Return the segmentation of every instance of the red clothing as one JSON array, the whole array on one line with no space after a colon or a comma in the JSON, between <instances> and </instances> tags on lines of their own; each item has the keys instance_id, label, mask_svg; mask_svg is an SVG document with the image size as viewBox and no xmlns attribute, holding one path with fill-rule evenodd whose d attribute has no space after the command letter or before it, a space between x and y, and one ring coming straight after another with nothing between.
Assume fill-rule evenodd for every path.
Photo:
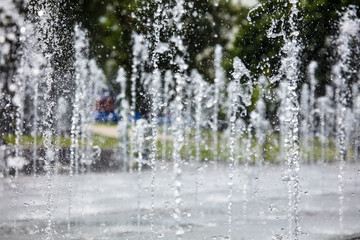
<instances>
[{"instance_id":1,"label":"red clothing","mask_svg":"<svg viewBox=\"0 0 360 240\"><path fill-rule=\"evenodd\" d=\"M98 111L103 112L113 112L114 110L114 102L112 98L110 97L106 97L101 99L96 102L96 107L94 108Z\"/></svg>"}]
</instances>

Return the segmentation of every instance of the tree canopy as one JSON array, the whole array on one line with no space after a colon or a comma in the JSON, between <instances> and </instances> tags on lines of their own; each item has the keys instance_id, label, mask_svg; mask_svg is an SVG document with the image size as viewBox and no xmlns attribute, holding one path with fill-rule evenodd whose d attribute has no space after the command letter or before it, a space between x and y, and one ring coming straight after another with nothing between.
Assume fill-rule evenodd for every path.
<instances>
[{"instance_id":1,"label":"tree canopy","mask_svg":"<svg viewBox=\"0 0 360 240\"><path fill-rule=\"evenodd\" d=\"M151 22L156 6L152 3L147 1L133 0L83 0L76 4L75 9L77 21L81 22L83 27L88 28L91 48L91 54L97 61L104 70L111 83L113 83L119 66L124 67L129 73L131 69L132 49L132 43L131 34L135 32L146 34L152 30ZM220 1L216 4L209 0L202 1L186 1L185 10L182 21L184 22L184 41L188 51L188 55L187 59L191 68L197 68L204 74L209 77L213 75L212 67L213 47L217 44L225 45L229 43L229 36L234 27L240 24L245 20L247 10L245 7L235 6L226 1ZM167 26L167 28L162 30L161 36L163 41L167 38L171 37L171 26ZM173 1L163 1L165 6L170 6L176 2ZM167 63L165 60L160 67L165 69Z\"/></svg>"},{"instance_id":2,"label":"tree canopy","mask_svg":"<svg viewBox=\"0 0 360 240\"><path fill-rule=\"evenodd\" d=\"M280 37L269 38L267 35L271 28L273 32L278 33L282 30L289 32L287 20L290 13L290 5L287 0L274 1L268 0L259 0L259 4L251 10L232 1L220 0L185 0L184 13L181 20L184 24L182 34L187 53L186 58L190 71L195 68L211 83L214 79L214 48L217 43L225 48L223 64L229 75L232 70L232 59L236 56L240 58L251 71L254 77L258 77L263 74L270 76L276 73L280 63L281 55L280 50L284 40ZM57 59L61 62L63 58L70 59L67 65L71 66L71 60L73 52L71 33L75 24L80 23L82 27L88 30L88 37L90 41L90 58L94 58L105 73L109 85L116 91L120 88L115 81L117 72L120 66L126 69L129 77L131 72L133 39L132 34L136 32L151 38L153 30L154 13L157 8L156 1L130 0L83 0L79 1L63 0L64 4L61 8L59 21L57 25L61 42L65 50L61 52ZM311 61L317 61L319 66L315 74L319 80L318 89L318 95L323 94L325 84L330 82L331 67L337 58L334 48L334 37L338 33L337 24L344 9L350 5L359 6L359 2L355 0L301 0L298 5L300 14L297 22L302 46L301 65L302 80L306 82L306 68ZM172 12L168 11L168 16L161 16L163 20L168 19L161 32L161 41L166 42L171 37L175 27L171 24ZM7 65L2 66L7 72L14 71L16 54L11 54ZM164 57L160 62L159 68L163 70L171 69L168 58ZM22 1L8 0L16 3L20 13L24 15L29 9L21 9ZM177 2L173 0L163 0L162 4L170 9ZM11 52L15 53L18 43L10 40ZM36 0L29 0L29 7ZM9 22L7 25L11 28L13 23ZM355 56L354 65L359 56Z\"/></svg>"},{"instance_id":3,"label":"tree canopy","mask_svg":"<svg viewBox=\"0 0 360 240\"><path fill-rule=\"evenodd\" d=\"M274 21L274 32L280 32L282 27L289 35L289 28L287 20L290 10L290 6L285 0L277 1L261 0L257 8L250 12L249 17L252 23L246 22L240 26L235 39L233 47L229 52L230 57L225 64L227 70L231 69L230 63L232 58L236 56L240 57L251 71L257 76L264 74L269 76L275 73L279 67L281 55L280 49L284 41L281 37L273 38L268 38L267 33L272 26ZM297 21L301 46L303 50L301 56L301 72L304 74L300 77L306 82L306 69L311 61L318 61L318 67L316 75L319 81L318 90L318 94L323 94L325 84L329 83L331 67L336 59L334 48L335 47L333 39L337 34L337 24L343 11L350 5L359 6L359 2L355 0L312 0L310 1L300 1L299 8L299 18Z\"/></svg>"}]
</instances>

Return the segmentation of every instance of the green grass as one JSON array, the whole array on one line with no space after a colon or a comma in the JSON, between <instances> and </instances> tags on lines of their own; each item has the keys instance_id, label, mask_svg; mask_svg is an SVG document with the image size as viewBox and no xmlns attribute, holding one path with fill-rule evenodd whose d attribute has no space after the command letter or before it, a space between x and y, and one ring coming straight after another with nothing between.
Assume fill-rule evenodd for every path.
<instances>
[{"instance_id":1,"label":"green grass","mask_svg":"<svg viewBox=\"0 0 360 240\"><path fill-rule=\"evenodd\" d=\"M93 134L92 143L93 146L98 146L103 149L108 149L117 148L119 145L119 140L115 138L108 137L96 134ZM44 144L44 139L42 136L38 136L35 138L31 136L29 135L22 135L19 140L19 144L23 146L33 146L34 144L35 139L36 139L36 145L39 146L43 146ZM68 148L71 146L71 138L69 137L54 137L52 141L52 144L57 147L61 147ZM14 135L4 135L3 137L6 143L10 145L15 145L16 143L16 136ZM88 142L89 141L85 138L83 142L82 139L79 139L79 146L86 146Z\"/></svg>"},{"instance_id":2,"label":"green grass","mask_svg":"<svg viewBox=\"0 0 360 240\"><path fill-rule=\"evenodd\" d=\"M285 157L280 154L281 150L280 139L277 134L267 134L265 144L260 147L258 141L252 137L249 149L245 148L246 137L238 139L237 146L234 154L236 159L241 162L248 161L255 163L262 159L270 163L283 162ZM312 142L308 143L309 147L305 149L305 144L300 144L299 154L303 162L310 161L320 161L322 157L322 145L320 140L316 138ZM212 160L216 157L213 152L213 144L212 131L204 128L201 132L200 155L199 153L200 160ZM188 137L180 152L180 156L184 159L195 159L196 154L195 129L188 129L187 135ZM120 139L94 134L91 140L91 145L100 147L102 149L116 149L120 147ZM228 140L223 132L219 132L218 135L217 160L226 160L230 158L230 149ZM160 158L164 157L172 160L174 147L171 139L163 140L161 139L157 141L157 157ZM334 140L330 139L325 144L324 158L327 162L331 162L337 160L337 154ZM57 147L65 147L67 148L71 146L71 141L70 137L55 137L51 142ZM35 139L29 135L24 135L19 139L19 143L24 146L33 146ZM11 145L15 145L16 139L15 135L4 135L3 137L7 144ZM36 141L38 146L44 146L44 140L42 136L37 136ZM88 144L89 139L79 139L79 146L82 147ZM151 140L147 140L146 147L151 149ZM349 156L353 153L353 149L348 149ZM128 143L128 152L130 152L130 140ZM161 127L158 132L159 134L163 133ZM162 157L164 146L165 148L165 155ZM310 160L308 156L312 156L315 158Z\"/></svg>"},{"instance_id":3,"label":"green grass","mask_svg":"<svg viewBox=\"0 0 360 240\"><path fill-rule=\"evenodd\" d=\"M93 144L94 146L98 146L103 149L107 148L109 149L118 148L119 146L119 139L115 138L108 137L96 134L94 134L93 137Z\"/></svg>"},{"instance_id":4,"label":"green grass","mask_svg":"<svg viewBox=\"0 0 360 240\"><path fill-rule=\"evenodd\" d=\"M45 145L44 144L44 139L42 136L38 136L35 138L29 135L23 135L19 137L19 144L23 146L33 146L35 141L36 141L36 145L41 146ZM65 147L70 146L71 143L70 138L61 137L57 137L53 139L52 144L53 144L60 147ZM16 143L16 136L14 135L4 135L3 138L7 144L11 145L15 145Z\"/></svg>"}]
</instances>

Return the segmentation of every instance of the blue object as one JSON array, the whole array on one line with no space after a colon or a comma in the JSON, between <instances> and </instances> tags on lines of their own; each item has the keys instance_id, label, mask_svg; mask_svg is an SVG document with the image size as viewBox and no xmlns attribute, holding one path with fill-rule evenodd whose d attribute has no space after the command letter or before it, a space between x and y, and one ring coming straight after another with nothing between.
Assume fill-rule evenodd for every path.
<instances>
[{"instance_id":1,"label":"blue object","mask_svg":"<svg viewBox=\"0 0 360 240\"><path fill-rule=\"evenodd\" d=\"M134 116L134 119L135 121L141 119L142 117L142 115L140 113L136 112Z\"/></svg>"},{"instance_id":2,"label":"blue object","mask_svg":"<svg viewBox=\"0 0 360 240\"><path fill-rule=\"evenodd\" d=\"M167 125L171 125L172 123L172 117L169 115L165 116L163 115L159 115L158 118L158 125L163 126L161 125L165 125L165 122Z\"/></svg>"},{"instance_id":3,"label":"blue object","mask_svg":"<svg viewBox=\"0 0 360 240\"><path fill-rule=\"evenodd\" d=\"M98 111L94 112L94 118L96 122L109 123L117 123L119 120L119 116L114 112L105 112Z\"/></svg>"}]
</instances>

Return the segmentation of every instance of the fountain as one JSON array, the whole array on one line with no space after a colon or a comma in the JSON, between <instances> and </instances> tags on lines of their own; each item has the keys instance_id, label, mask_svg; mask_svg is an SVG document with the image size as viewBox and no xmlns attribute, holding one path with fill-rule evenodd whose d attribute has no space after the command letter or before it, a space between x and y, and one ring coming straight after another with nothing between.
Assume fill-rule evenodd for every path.
<instances>
[{"instance_id":1,"label":"fountain","mask_svg":"<svg viewBox=\"0 0 360 240\"><path fill-rule=\"evenodd\" d=\"M312 60L304 74L300 66L303 47L300 36L300 3L296 0L290 0L288 4L289 13L278 20L272 19L266 34L269 39L281 39L278 71L253 74L250 67L239 57L231 58L231 71L222 66L226 49L217 44L213 48L213 73L207 76L198 69L190 69L189 55L184 36L184 19L187 9L193 9L195 4L183 0L170 3L160 0L152 2L154 12L146 18L147 31L134 30L131 36L132 48L130 68L120 67L115 75L119 90L115 100L120 120L113 128L116 138L107 138L93 131L95 125L93 112L97 99L107 87L105 74L94 59L90 58L90 45L87 30L79 24L72 26L73 34L65 39L72 44L73 60L61 59L63 49L59 18L63 1L54 3L43 0L26 2L26 15L23 19L14 3L8 0L0 4L0 20L13 19L15 27L10 28L0 25L0 65L5 66L11 54L17 54L14 71L1 72L0 93L1 102L0 137L0 236L4 239L282 239L358 239L360 235L359 174L359 78L354 64L360 40L360 21L357 15L358 7L351 5L342 11L340 20L335 27L339 29L334 41L336 60L331 67L331 81L320 91L316 73L321 66ZM258 10L265 8L261 3L247 13L250 25ZM148 108L148 116L137 117L140 108ZM20 46L17 51L9 48L12 41ZM301 83L302 75L307 76L307 82ZM149 3L141 10L146 11L151 8Z\"/></svg>"}]
</instances>

